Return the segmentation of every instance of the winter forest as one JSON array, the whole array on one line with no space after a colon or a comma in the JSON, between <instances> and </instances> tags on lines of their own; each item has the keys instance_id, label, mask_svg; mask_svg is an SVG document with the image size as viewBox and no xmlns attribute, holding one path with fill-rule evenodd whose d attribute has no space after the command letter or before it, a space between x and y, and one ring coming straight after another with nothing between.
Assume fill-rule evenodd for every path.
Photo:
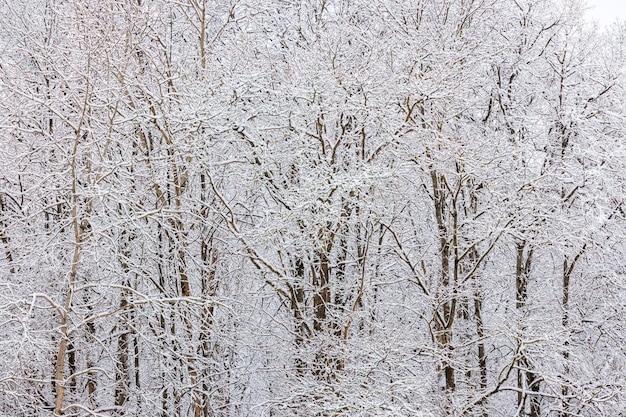
<instances>
[{"instance_id":1,"label":"winter forest","mask_svg":"<svg viewBox=\"0 0 626 417\"><path fill-rule=\"evenodd\" d=\"M626 30L618 25L601 30L585 21L582 1L549 0L1 0L0 9L0 416L288 417L293 416L529 417L626 416L626 91Z\"/></svg>"}]
</instances>

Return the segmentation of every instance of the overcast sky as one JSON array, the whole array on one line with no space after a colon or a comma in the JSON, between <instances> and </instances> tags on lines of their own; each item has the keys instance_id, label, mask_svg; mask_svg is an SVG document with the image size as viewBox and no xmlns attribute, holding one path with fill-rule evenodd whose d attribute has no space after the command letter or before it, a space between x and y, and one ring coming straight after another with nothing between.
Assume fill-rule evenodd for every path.
<instances>
[{"instance_id":1,"label":"overcast sky","mask_svg":"<svg viewBox=\"0 0 626 417\"><path fill-rule=\"evenodd\" d=\"M626 0L587 0L587 2L590 7L589 14L591 18L597 20L602 25L607 25L613 22L617 18L624 20L626 20Z\"/></svg>"}]
</instances>

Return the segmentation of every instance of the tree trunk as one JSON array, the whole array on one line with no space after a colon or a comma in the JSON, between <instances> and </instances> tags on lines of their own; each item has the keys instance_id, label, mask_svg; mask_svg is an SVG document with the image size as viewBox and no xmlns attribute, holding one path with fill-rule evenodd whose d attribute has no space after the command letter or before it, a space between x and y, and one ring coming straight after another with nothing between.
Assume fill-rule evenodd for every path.
<instances>
[{"instance_id":1,"label":"tree trunk","mask_svg":"<svg viewBox=\"0 0 626 417\"><path fill-rule=\"evenodd\" d=\"M440 280L437 291L437 298L442 306L442 312L435 311L435 328L437 345L443 357L442 364L445 382L445 391L450 394L456 390L455 370L452 364L453 348L452 342L453 332L453 327L456 305L456 297L453 292L450 276L450 259L451 252L447 222L448 210L444 183L445 179L433 170L431 176L436 218L439 235L439 250L441 270Z\"/></svg>"},{"instance_id":2,"label":"tree trunk","mask_svg":"<svg viewBox=\"0 0 626 417\"><path fill-rule=\"evenodd\" d=\"M518 387L517 402L520 417L526 416L526 399L530 395L530 417L538 417L540 414L540 397L536 394L528 394L528 388L534 393L539 392L541 379L531 370L532 364L526 355L523 345L520 351L520 357L517 364L517 383ZM532 263L533 248L530 248L525 240L517 244L516 269L515 275L516 279L516 307L519 320L520 331L523 333L525 329L525 318L528 294L527 292L528 280Z\"/></svg>"}]
</instances>

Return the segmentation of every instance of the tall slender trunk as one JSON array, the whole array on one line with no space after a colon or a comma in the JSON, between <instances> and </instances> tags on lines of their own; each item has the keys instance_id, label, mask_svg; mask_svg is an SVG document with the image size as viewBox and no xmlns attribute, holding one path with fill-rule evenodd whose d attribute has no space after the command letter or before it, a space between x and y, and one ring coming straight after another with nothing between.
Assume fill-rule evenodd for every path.
<instances>
[{"instance_id":1,"label":"tall slender trunk","mask_svg":"<svg viewBox=\"0 0 626 417\"><path fill-rule=\"evenodd\" d=\"M128 395L129 365L129 335L126 328L122 328L123 324L119 323L120 333L118 337L118 354L116 370L115 406L123 407L127 401ZM120 311L124 312L128 306L126 290L122 290L120 305Z\"/></svg>"},{"instance_id":2,"label":"tall slender trunk","mask_svg":"<svg viewBox=\"0 0 626 417\"><path fill-rule=\"evenodd\" d=\"M328 318L328 310L331 303L330 280L330 268L328 254L329 249L332 245L328 245L316 253L316 262L311 267L314 288L313 303L313 328L319 335L328 330L334 333L333 325L337 323L329 323ZM338 358L333 358L332 354L328 350L332 347L325 344L321 348L317 354L314 372L317 377L330 383L334 377L334 370L338 368Z\"/></svg>"},{"instance_id":3,"label":"tall slender trunk","mask_svg":"<svg viewBox=\"0 0 626 417\"><path fill-rule=\"evenodd\" d=\"M293 285L293 293L291 296L292 309L296 323L296 334L295 339L296 351L300 351L304 344L305 339L307 336L307 327L303 317L301 317L302 306L304 305L305 299L304 285L305 281L305 270L304 263L301 257L297 257L295 261L295 281ZM304 375L307 365L300 355L296 355L295 361L296 371L300 376Z\"/></svg>"},{"instance_id":4,"label":"tall slender trunk","mask_svg":"<svg viewBox=\"0 0 626 417\"><path fill-rule=\"evenodd\" d=\"M476 329L477 343L477 354L479 374L479 387L482 394L487 392L488 379L487 358L484 339L485 335L483 316L483 305L484 297L482 284L478 277L474 275L473 279L474 285L474 292L473 296L474 306L474 320ZM478 198L475 192L476 187L474 183L470 180L468 192L462 192L463 197L466 202L463 206L465 217L475 219L479 216L478 207ZM480 255L477 247L475 244L470 247L468 255L469 262L469 266L464 268L463 273L464 275L473 273L471 272L480 262ZM481 417L488 417L488 412L486 406L487 397L483 396L480 401L476 404L479 408ZM461 165L457 164L458 172L461 177L462 174Z\"/></svg>"},{"instance_id":5,"label":"tall slender trunk","mask_svg":"<svg viewBox=\"0 0 626 417\"><path fill-rule=\"evenodd\" d=\"M477 338L478 336L477 351L480 380L480 389L483 393L487 391L487 385L488 381L487 376L487 359L484 340L485 333L484 332L484 325L482 315L483 296L482 291L477 285L474 295L474 310ZM481 417L487 417L488 415L487 411L484 407L485 397L477 404L481 409Z\"/></svg>"},{"instance_id":6,"label":"tall slender trunk","mask_svg":"<svg viewBox=\"0 0 626 417\"><path fill-rule=\"evenodd\" d=\"M448 208L446 202L445 179L432 169L431 178L435 209L435 214L439 236L439 251L441 267L441 275L437 293L437 299L442 301L442 314L436 312L434 320L435 324L435 335L438 347L442 352L443 358L442 365L445 381L445 391L449 393L454 392L456 388L455 370L452 363L453 349L452 341L453 333L453 326L456 307L456 298L453 292L451 280L450 261L451 251L450 238L447 223Z\"/></svg>"},{"instance_id":7,"label":"tall slender trunk","mask_svg":"<svg viewBox=\"0 0 626 417\"><path fill-rule=\"evenodd\" d=\"M78 203L75 189L76 181L74 177L74 184L73 188L74 194L74 204L72 209L74 238L74 246L72 260L70 268L68 287L60 319L60 329L61 339L57 353L55 368L55 401L54 416L60 416L63 414L63 405L66 392L66 383L64 371L70 338L68 328L69 316L72 310L73 298L77 277L82 245L82 236L77 216L77 205ZM74 163L71 170L75 172Z\"/></svg>"},{"instance_id":8,"label":"tall slender trunk","mask_svg":"<svg viewBox=\"0 0 626 417\"><path fill-rule=\"evenodd\" d=\"M213 243L210 236L202 240L201 245L202 276L201 285L202 296L209 299L215 296L217 291L216 272L218 257L217 250L213 247ZM201 317L198 353L202 359L207 359L214 355L210 340L214 324L215 307L213 303L203 306ZM207 374L208 369L200 367L201 373L198 378L198 384L202 383L196 394L194 412L194 417L209 416L211 412L209 401L210 399L207 394L210 388L207 381L209 377ZM228 402L227 394L222 394L224 403Z\"/></svg>"},{"instance_id":9,"label":"tall slender trunk","mask_svg":"<svg viewBox=\"0 0 626 417\"><path fill-rule=\"evenodd\" d=\"M64 372L70 336L68 329L69 316L72 310L73 298L77 280L79 264L81 256L81 252L84 241L84 228L81 227L82 219L79 219L79 208L77 156L80 141L83 137L82 126L85 121L89 96L90 85L87 79L81 118L75 130L75 134L70 163L71 185L71 194L72 204L71 213L73 237L73 253L70 268L65 299L63 309L60 313L60 325L59 330L61 339L57 353L55 368L55 399L54 416L61 416L64 412L63 407L66 390L66 382Z\"/></svg>"},{"instance_id":10,"label":"tall slender trunk","mask_svg":"<svg viewBox=\"0 0 626 417\"><path fill-rule=\"evenodd\" d=\"M128 277L130 270L128 263L128 259L130 259L129 242L131 238L127 237L127 232L123 231L120 236L121 254L120 264L123 275L119 309L122 319L119 320L118 327L119 336L118 337L116 373L115 405L123 408L128 398L129 383L130 377L129 348L129 333L127 324L124 319L127 314L129 292L127 288L130 284ZM122 212L121 204L118 204L118 213Z\"/></svg>"},{"instance_id":11,"label":"tall slender trunk","mask_svg":"<svg viewBox=\"0 0 626 417\"><path fill-rule=\"evenodd\" d=\"M9 267L9 272L14 275L15 271L15 267L13 263L13 255L10 246L10 241L9 237L5 234L6 225L2 217L4 214L6 208L5 207L4 199L2 193L0 193L0 240L3 244L5 249L5 257L8 263Z\"/></svg>"},{"instance_id":12,"label":"tall slender trunk","mask_svg":"<svg viewBox=\"0 0 626 417\"><path fill-rule=\"evenodd\" d=\"M564 361L564 367L563 372L566 376L569 372L569 331L568 331L570 323L570 282L573 271L578 261L585 252L588 245L584 244L578 253L571 259L567 256L564 256L562 274L562 325L565 332L565 339L563 343L563 349L562 354ZM562 400L562 411L558 414L563 417L569 415L569 405L568 403L569 389L566 383L563 383L561 388Z\"/></svg>"},{"instance_id":13,"label":"tall slender trunk","mask_svg":"<svg viewBox=\"0 0 626 417\"><path fill-rule=\"evenodd\" d=\"M532 364L522 347L520 353L520 357L517 364L517 376L518 392L517 396L518 414L521 417L526 416L526 400L529 396L530 408L529 417L538 417L540 414L540 398L537 393L540 389L541 378L532 371ZM516 269L515 275L516 279L516 307L518 315L520 319L519 327L521 332L525 331L524 316L526 311L528 294L528 279L532 263L533 250L525 240L517 244ZM530 388L531 394L527 393Z\"/></svg>"}]
</instances>

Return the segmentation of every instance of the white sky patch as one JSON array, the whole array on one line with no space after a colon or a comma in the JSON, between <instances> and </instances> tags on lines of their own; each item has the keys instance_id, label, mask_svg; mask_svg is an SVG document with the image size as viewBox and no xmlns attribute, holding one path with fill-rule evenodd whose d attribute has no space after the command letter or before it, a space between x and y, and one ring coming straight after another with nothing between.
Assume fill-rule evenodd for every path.
<instances>
[{"instance_id":1,"label":"white sky patch","mask_svg":"<svg viewBox=\"0 0 626 417\"><path fill-rule=\"evenodd\" d=\"M589 8L587 14L589 18L598 22L600 26L605 26L609 25L618 19L621 20L626 20L626 0L588 0L587 4Z\"/></svg>"}]
</instances>

